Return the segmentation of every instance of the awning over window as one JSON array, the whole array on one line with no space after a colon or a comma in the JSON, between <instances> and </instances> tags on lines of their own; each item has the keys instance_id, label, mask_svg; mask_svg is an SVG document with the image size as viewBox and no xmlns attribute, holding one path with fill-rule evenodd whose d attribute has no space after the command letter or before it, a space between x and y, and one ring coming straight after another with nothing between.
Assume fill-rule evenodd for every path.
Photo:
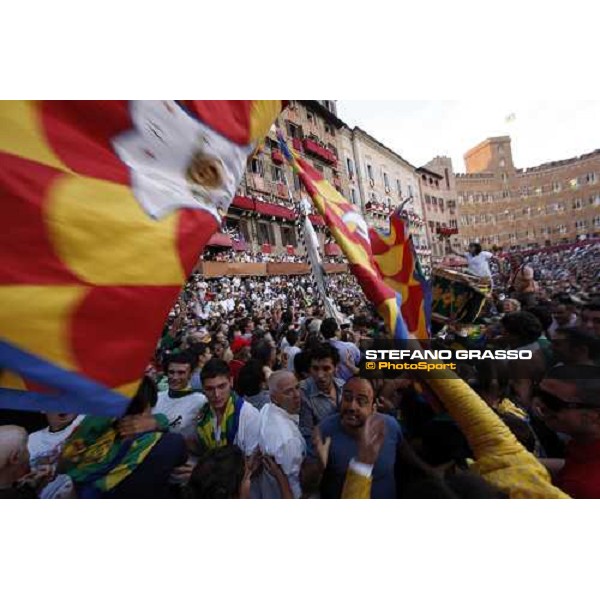
<instances>
[{"instance_id":1,"label":"awning over window","mask_svg":"<svg viewBox=\"0 0 600 600\"><path fill-rule=\"evenodd\" d=\"M326 257L327 256L337 256L341 255L341 250L337 244L333 243L328 243L330 244L326 244L324 248Z\"/></svg>"},{"instance_id":2,"label":"awning over window","mask_svg":"<svg viewBox=\"0 0 600 600\"><path fill-rule=\"evenodd\" d=\"M337 158L335 154L330 150L322 146L315 141L307 138L303 140L303 145L305 152L317 156L326 162L333 164L337 163Z\"/></svg>"},{"instance_id":3,"label":"awning over window","mask_svg":"<svg viewBox=\"0 0 600 600\"><path fill-rule=\"evenodd\" d=\"M255 201L255 209L258 213L269 216L273 216L290 220L294 220L295 216L294 211L288 208L281 206L265 202L259 201Z\"/></svg>"},{"instance_id":4,"label":"awning over window","mask_svg":"<svg viewBox=\"0 0 600 600\"><path fill-rule=\"evenodd\" d=\"M324 220L323 219L320 215L309 215L309 219L313 225L318 226L324 226L325 224Z\"/></svg>"},{"instance_id":5,"label":"awning over window","mask_svg":"<svg viewBox=\"0 0 600 600\"><path fill-rule=\"evenodd\" d=\"M256 212L266 216L273 216L294 221L295 219L295 212L290 208L251 198L243 196L235 196L231 205L243 210ZM278 184L278 194L287 198L287 187L283 184Z\"/></svg>"},{"instance_id":6,"label":"awning over window","mask_svg":"<svg viewBox=\"0 0 600 600\"><path fill-rule=\"evenodd\" d=\"M245 210L254 210L254 200L251 198L243 196L235 196L233 200L232 205L238 208Z\"/></svg>"},{"instance_id":7,"label":"awning over window","mask_svg":"<svg viewBox=\"0 0 600 600\"><path fill-rule=\"evenodd\" d=\"M229 235L219 232L215 232L207 242L207 246L232 247L232 240Z\"/></svg>"}]
</instances>

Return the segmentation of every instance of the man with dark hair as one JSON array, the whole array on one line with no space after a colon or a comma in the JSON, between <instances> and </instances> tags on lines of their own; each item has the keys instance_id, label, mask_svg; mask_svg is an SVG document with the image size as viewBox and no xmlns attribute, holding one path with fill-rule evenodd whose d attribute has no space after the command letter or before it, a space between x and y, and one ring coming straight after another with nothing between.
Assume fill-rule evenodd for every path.
<instances>
[{"instance_id":1,"label":"man with dark hair","mask_svg":"<svg viewBox=\"0 0 600 600\"><path fill-rule=\"evenodd\" d=\"M566 305L561 303L555 306L552 311L553 322L548 329L548 334L552 337L557 329L575 326L577 319L576 315L572 313Z\"/></svg>"},{"instance_id":2,"label":"man with dark hair","mask_svg":"<svg viewBox=\"0 0 600 600\"><path fill-rule=\"evenodd\" d=\"M556 484L573 498L600 499L600 367L585 365L559 366L550 370L541 382L538 389L534 394L534 406L547 426L570 437L564 462L553 465L556 473Z\"/></svg>"},{"instance_id":3,"label":"man with dark hair","mask_svg":"<svg viewBox=\"0 0 600 600\"><path fill-rule=\"evenodd\" d=\"M152 414L162 414L167 418L170 432L179 433L185 436L189 435L193 430L196 419L200 410L207 402L205 395L190 388L190 380L194 363L193 355L186 353L172 355L167 359L165 367L168 380L168 390L159 393L157 403L152 410Z\"/></svg>"},{"instance_id":4,"label":"man with dark hair","mask_svg":"<svg viewBox=\"0 0 600 600\"><path fill-rule=\"evenodd\" d=\"M600 340L589 333L585 330L576 328L559 328L555 333L552 339L552 347L555 358L561 363L565 365L595 365L594 359L598 356L600 344Z\"/></svg>"},{"instance_id":5,"label":"man with dark hair","mask_svg":"<svg viewBox=\"0 0 600 600\"><path fill-rule=\"evenodd\" d=\"M310 354L306 351L302 351L296 354L293 359L293 371L299 381L303 381L308 379L309 375L310 367Z\"/></svg>"},{"instance_id":6,"label":"man with dark hair","mask_svg":"<svg viewBox=\"0 0 600 600\"><path fill-rule=\"evenodd\" d=\"M260 422L258 410L241 398L233 391L231 373L229 367L225 361L218 359L211 359L205 366L202 372L203 389L209 402L202 407L199 413L193 434L187 438L190 451L197 456L202 455L205 451L220 447L233 445L237 446L248 456L254 452L258 445L259 426Z\"/></svg>"},{"instance_id":7,"label":"man with dark hair","mask_svg":"<svg viewBox=\"0 0 600 600\"><path fill-rule=\"evenodd\" d=\"M594 302L584 306L581 312L581 327L588 330L595 336L600 338L600 302Z\"/></svg>"},{"instance_id":8,"label":"man with dark hair","mask_svg":"<svg viewBox=\"0 0 600 600\"><path fill-rule=\"evenodd\" d=\"M200 374L203 367L212 357L212 346L206 343L200 342L195 342L189 349L189 354L195 358L194 359L192 374L190 378L190 386L192 390L202 392L202 387Z\"/></svg>"},{"instance_id":9,"label":"man with dark hair","mask_svg":"<svg viewBox=\"0 0 600 600\"><path fill-rule=\"evenodd\" d=\"M287 344L282 350L282 367L293 373L294 371L294 357L301 352L301 348L296 345L299 338L299 332L293 329L289 329L285 336Z\"/></svg>"},{"instance_id":10,"label":"man with dark hair","mask_svg":"<svg viewBox=\"0 0 600 600\"><path fill-rule=\"evenodd\" d=\"M394 418L387 415L377 415L377 419L383 421L385 429L385 436L380 452L374 465L357 465L354 457L358 457L358 444L361 432L369 418L375 413L374 392L370 381L354 376L344 386L341 399L340 412L323 419L318 427L318 433L321 439L331 439L327 463L322 477L320 489L322 498L341 498L346 473L351 464L354 469L363 470L364 476L372 476L371 498L396 498L395 468L398 451L403 439L399 424Z\"/></svg>"},{"instance_id":11,"label":"man with dark hair","mask_svg":"<svg viewBox=\"0 0 600 600\"><path fill-rule=\"evenodd\" d=\"M357 375L359 371L358 367L361 357L360 351L354 343L341 341L339 338L341 331L337 321L331 317L324 319L321 325L320 332L326 342L338 350L340 357L340 362L337 367L336 372L336 376L345 382L355 375Z\"/></svg>"},{"instance_id":12,"label":"man with dark hair","mask_svg":"<svg viewBox=\"0 0 600 600\"><path fill-rule=\"evenodd\" d=\"M310 353L310 360L309 377L300 384L302 399L300 414L300 430L306 441L310 441L314 427L324 418L335 412L338 408L344 381L335 378L335 371L339 361L339 354L336 348L327 343L313 347Z\"/></svg>"},{"instance_id":13,"label":"man with dark hair","mask_svg":"<svg viewBox=\"0 0 600 600\"><path fill-rule=\"evenodd\" d=\"M540 321L533 314L523 311L519 311L506 314L500 321L505 333L505 338L512 349L520 349L539 350L538 338L542 335L542 327Z\"/></svg>"},{"instance_id":14,"label":"man with dark hair","mask_svg":"<svg viewBox=\"0 0 600 600\"><path fill-rule=\"evenodd\" d=\"M478 243L470 243L468 247L468 252L463 254L453 251L452 253L467 259L467 269L469 273L478 277L486 278L492 281L492 274L490 269L489 262L493 257L493 253L486 251L482 251L482 246Z\"/></svg>"},{"instance_id":15,"label":"man with dark hair","mask_svg":"<svg viewBox=\"0 0 600 600\"><path fill-rule=\"evenodd\" d=\"M252 334L254 330L254 322L250 317L246 317L241 320L239 324L239 328L241 332L242 337L246 339L252 339Z\"/></svg>"},{"instance_id":16,"label":"man with dark hair","mask_svg":"<svg viewBox=\"0 0 600 600\"><path fill-rule=\"evenodd\" d=\"M238 447L234 446L217 448L204 454L195 466L186 489L186 496L195 499L237 499L241 497L241 491L245 470L244 455Z\"/></svg>"},{"instance_id":17,"label":"man with dark hair","mask_svg":"<svg viewBox=\"0 0 600 600\"><path fill-rule=\"evenodd\" d=\"M543 330L544 335L548 338L549 336L549 329L553 321L551 309L546 306L542 306L538 305L533 307L527 308L526 311L532 314L539 320Z\"/></svg>"}]
</instances>

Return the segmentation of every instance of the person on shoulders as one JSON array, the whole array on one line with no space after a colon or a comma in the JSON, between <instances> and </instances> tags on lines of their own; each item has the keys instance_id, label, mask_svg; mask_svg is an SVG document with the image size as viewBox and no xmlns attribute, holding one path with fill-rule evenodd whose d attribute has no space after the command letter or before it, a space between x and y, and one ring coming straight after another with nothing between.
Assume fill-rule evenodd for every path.
<instances>
[{"instance_id":1,"label":"person on shoulders","mask_svg":"<svg viewBox=\"0 0 600 600\"><path fill-rule=\"evenodd\" d=\"M481 246L478 242L469 244L467 253L459 253L453 250L452 253L467 259L467 271L471 274L477 277L489 279L490 283L492 280L492 275L489 263L494 257L493 253L487 251L483 251Z\"/></svg>"}]
</instances>

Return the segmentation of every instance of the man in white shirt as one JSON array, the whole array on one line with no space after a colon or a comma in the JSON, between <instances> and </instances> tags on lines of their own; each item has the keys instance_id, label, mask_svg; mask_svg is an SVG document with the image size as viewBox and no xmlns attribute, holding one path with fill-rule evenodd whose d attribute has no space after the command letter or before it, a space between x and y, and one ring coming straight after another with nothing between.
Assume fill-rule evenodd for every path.
<instances>
[{"instance_id":1,"label":"man in white shirt","mask_svg":"<svg viewBox=\"0 0 600 600\"><path fill-rule=\"evenodd\" d=\"M83 419L83 416L67 413L47 413L46 417L49 424L47 428L34 432L30 434L27 442L30 458L30 463L33 468L44 465L51 465L57 462L64 442Z\"/></svg>"},{"instance_id":2,"label":"man in white shirt","mask_svg":"<svg viewBox=\"0 0 600 600\"><path fill-rule=\"evenodd\" d=\"M299 429L299 415L301 403L301 398L299 384L294 374L287 371L276 371L268 380L271 401L262 408L260 414L260 424L259 445L262 453L273 457L288 479L294 498L299 498L301 494L300 477L300 471L306 452L306 443Z\"/></svg>"},{"instance_id":3,"label":"man in white shirt","mask_svg":"<svg viewBox=\"0 0 600 600\"><path fill-rule=\"evenodd\" d=\"M298 331L290 328L283 339L287 342L286 346L281 345L282 353L282 368L294 374L294 357L301 352L301 348L296 345L299 337Z\"/></svg>"},{"instance_id":4,"label":"man in white shirt","mask_svg":"<svg viewBox=\"0 0 600 600\"><path fill-rule=\"evenodd\" d=\"M489 262L493 257L493 253L486 251L482 251L481 245L477 243L471 243L468 248L468 252L463 255L467 260L468 264L467 268L470 273L478 277L483 277L492 279L492 275Z\"/></svg>"},{"instance_id":5,"label":"man in white shirt","mask_svg":"<svg viewBox=\"0 0 600 600\"><path fill-rule=\"evenodd\" d=\"M193 358L187 354L183 353L169 357L166 366L169 390L158 393L157 405L152 410L153 414L162 414L167 417L169 424L169 430L174 433L179 433L185 436L192 434L199 411L207 402L206 396L199 392L194 392L189 385L193 366Z\"/></svg>"}]
</instances>

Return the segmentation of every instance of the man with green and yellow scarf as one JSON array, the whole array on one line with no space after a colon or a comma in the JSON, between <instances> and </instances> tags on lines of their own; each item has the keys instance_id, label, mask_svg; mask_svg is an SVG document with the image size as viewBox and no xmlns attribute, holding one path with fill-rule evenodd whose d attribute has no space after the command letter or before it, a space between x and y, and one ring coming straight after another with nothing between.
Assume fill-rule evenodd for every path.
<instances>
[{"instance_id":1,"label":"man with green and yellow scarf","mask_svg":"<svg viewBox=\"0 0 600 600\"><path fill-rule=\"evenodd\" d=\"M260 419L258 410L238 396L232 389L232 382L231 373L228 365L225 361L215 358L207 362L202 371L201 376L204 393L209 402L201 408L199 413L194 434L188 437L188 447L191 453L197 456L202 455L205 451L220 447L236 445L249 457L258 447Z\"/></svg>"}]
</instances>

